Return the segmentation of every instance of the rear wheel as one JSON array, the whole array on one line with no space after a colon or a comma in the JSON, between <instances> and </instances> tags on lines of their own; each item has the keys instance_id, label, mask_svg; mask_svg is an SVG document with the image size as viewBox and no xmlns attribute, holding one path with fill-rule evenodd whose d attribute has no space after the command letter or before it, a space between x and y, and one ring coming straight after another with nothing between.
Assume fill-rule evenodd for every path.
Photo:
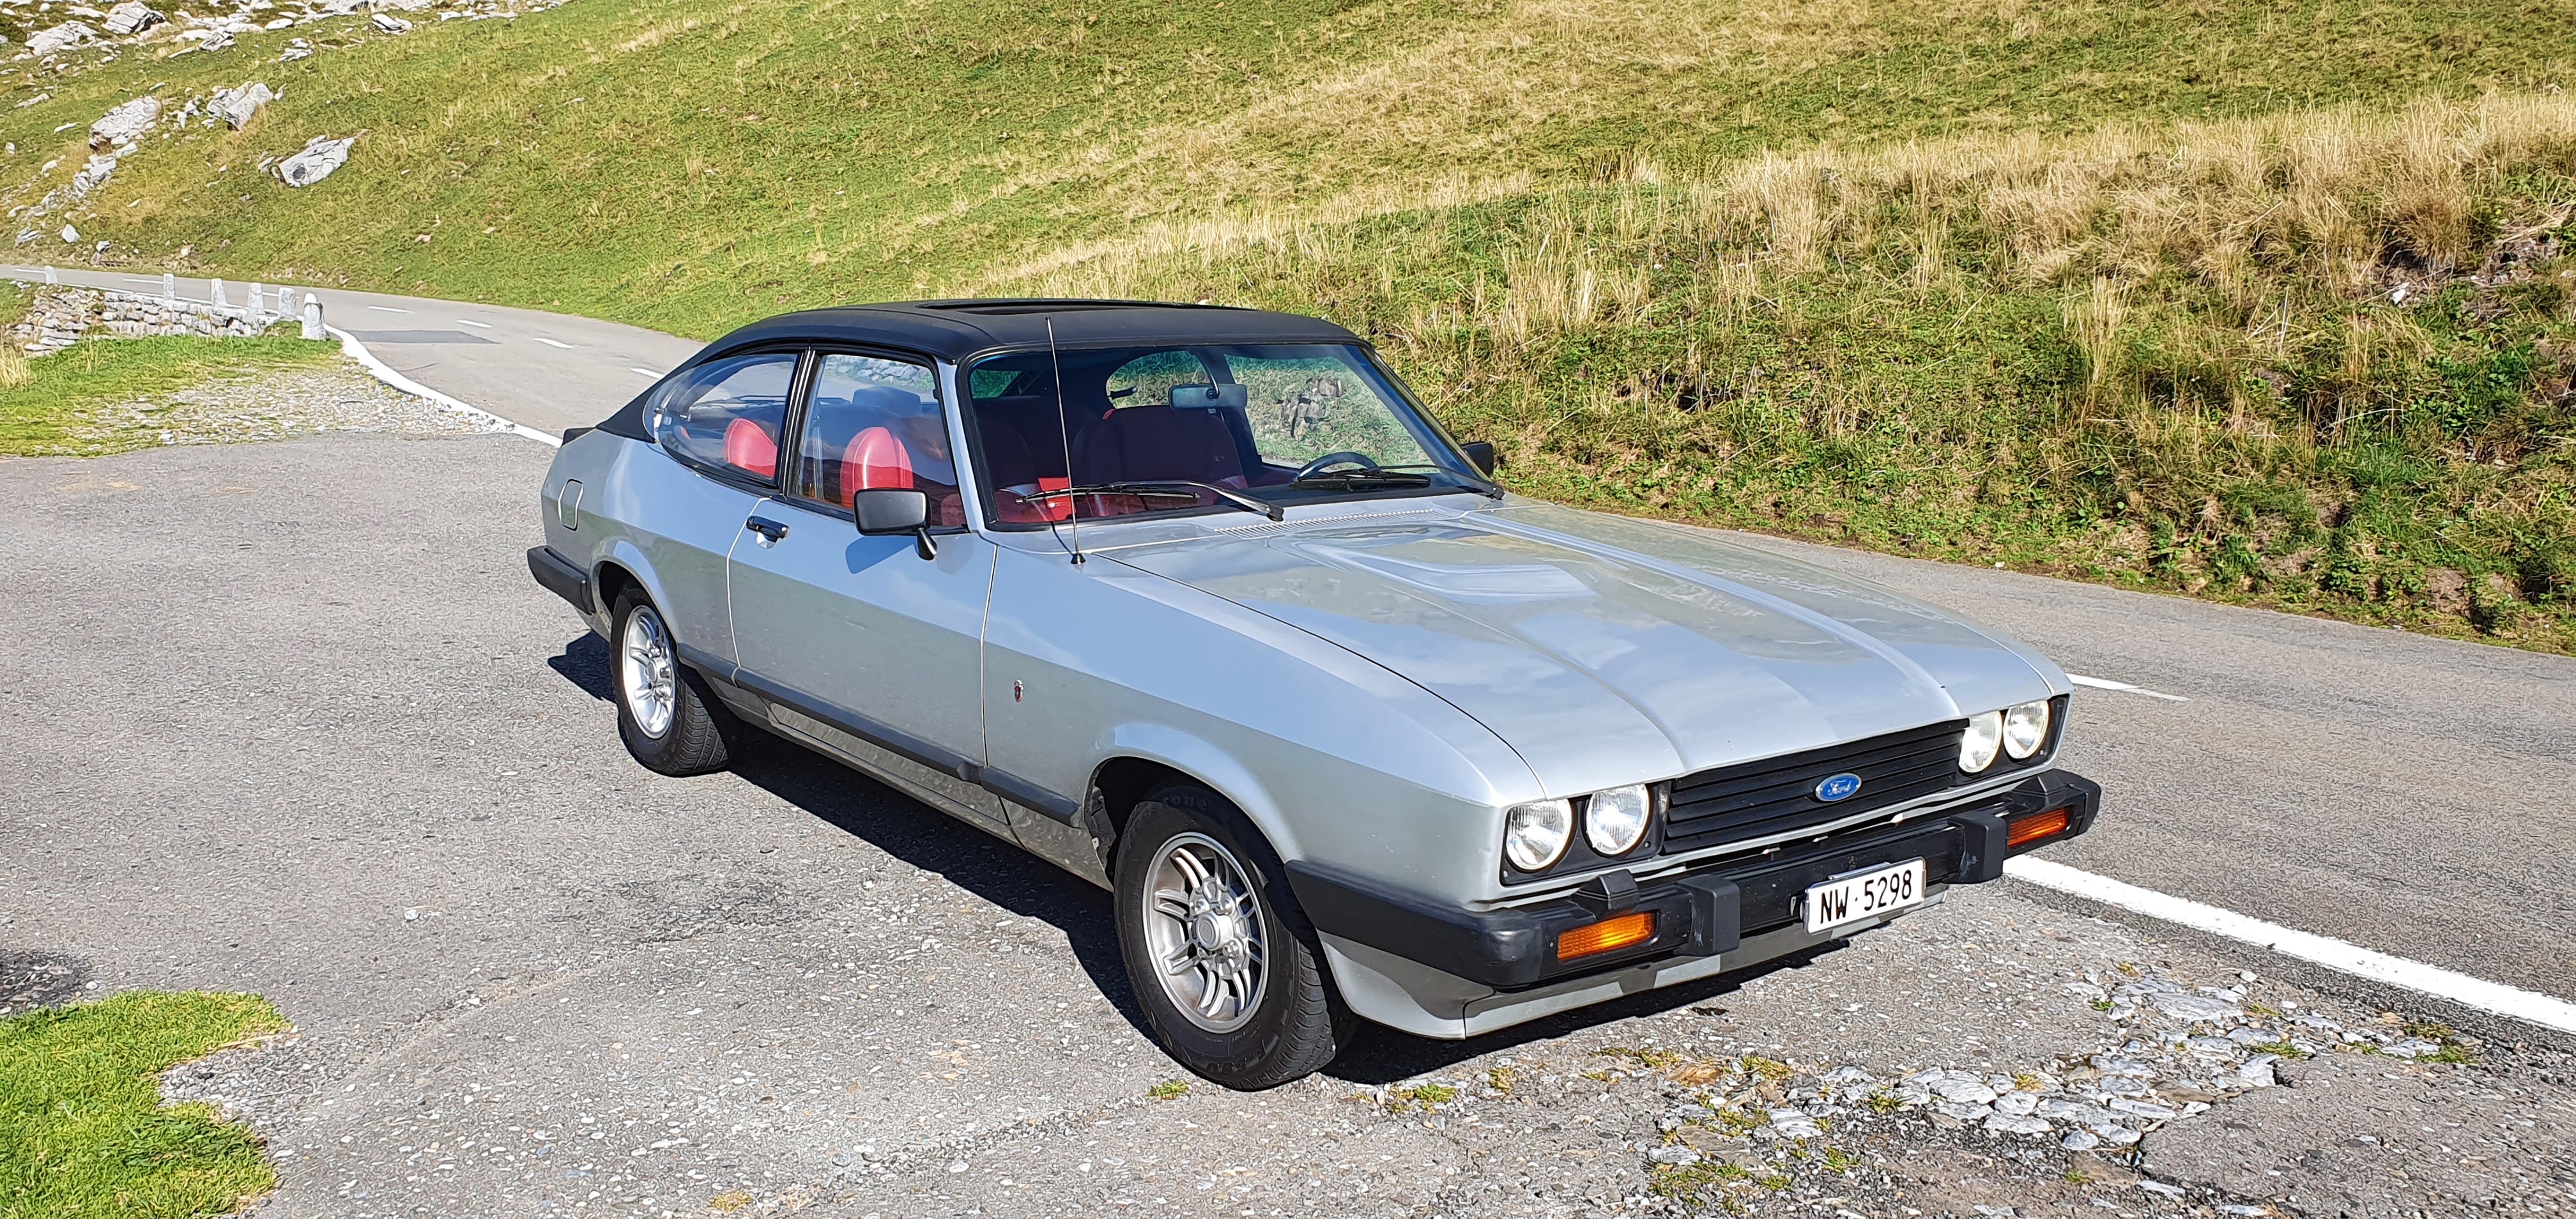
<instances>
[{"instance_id":1,"label":"rear wheel","mask_svg":"<svg viewBox=\"0 0 2576 1219\"><path fill-rule=\"evenodd\" d=\"M612 619L613 681L622 740L633 757L649 769L671 776L690 776L722 769L729 760L727 713L697 675L679 662L676 644L657 606L632 588L619 596Z\"/></svg>"},{"instance_id":2,"label":"rear wheel","mask_svg":"<svg viewBox=\"0 0 2576 1219\"><path fill-rule=\"evenodd\" d=\"M1130 983L1158 1039L1177 1062L1212 1081L1243 1090L1268 1088L1303 1077L1329 1063L1348 1041L1354 1023L1331 986L1319 946L1285 881L1284 870L1264 840L1229 802L1202 787L1174 784L1141 800L1119 836L1116 862L1117 926Z\"/></svg>"}]
</instances>

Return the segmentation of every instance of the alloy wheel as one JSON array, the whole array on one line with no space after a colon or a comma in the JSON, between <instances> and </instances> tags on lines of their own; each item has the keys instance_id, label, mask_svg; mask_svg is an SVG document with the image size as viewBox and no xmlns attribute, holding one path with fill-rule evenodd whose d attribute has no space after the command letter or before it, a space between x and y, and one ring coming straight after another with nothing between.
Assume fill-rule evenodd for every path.
<instances>
[{"instance_id":1,"label":"alloy wheel","mask_svg":"<svg viewBox=\"0 0 2576 1219\"><path fill-rule=\"evenodd\" d=\"M1143 889L1143 930L1156 976L1168 998L1191 1023L1211 1033L1229 1033L1246 1025L1258 1008L1266 988L1269 941L1264 917L1244 868L1224 846L1203 834L1183 833L1164 844Z\"/></svg>"},{"instance_id":2,"label":"alloy wheel","mask_svg":"<svg viewBox=\"0 0 2576 1219\"><path fill-rule=\"evenodd\" d=\"M637 606L628 617L619 664L620 683L628 711L638 728L648 737L658 739L670 730L676 707L677 682L673 647L657 613L649 606Z\"/></svg>"}]
</instances>

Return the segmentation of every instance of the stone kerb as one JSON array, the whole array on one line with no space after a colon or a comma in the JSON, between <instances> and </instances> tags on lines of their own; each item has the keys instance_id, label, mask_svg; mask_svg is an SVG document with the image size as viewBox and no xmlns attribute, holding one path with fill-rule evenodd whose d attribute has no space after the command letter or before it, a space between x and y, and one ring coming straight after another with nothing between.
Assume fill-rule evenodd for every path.
<instances>
[{"instance_id":1,"label":"stone kerb","mask_svg":"<svg viewBox=\"0 0 2576 1219\"><path fill-rule=\"evenodd\" d=\"M39 288L26 316L9 330L9 340L33 357L64 349L94 329L119 337L190 335L213 337L258 335L279 318L252 307L219 305L106 289L50 286Z\"/></svg>"}]
</instances>

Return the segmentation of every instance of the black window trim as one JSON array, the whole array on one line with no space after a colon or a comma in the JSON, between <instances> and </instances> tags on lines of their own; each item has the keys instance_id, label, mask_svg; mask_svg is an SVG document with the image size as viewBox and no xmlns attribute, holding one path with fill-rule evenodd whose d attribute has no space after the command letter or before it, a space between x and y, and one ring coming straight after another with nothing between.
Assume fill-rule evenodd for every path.
<instances>
[{"instance_id":1,"label":"black window trim","mask_svg":"<svg viewBox=\"0 0 2576 1219\"><path fill-rule=\"evenodd\" d=\"M790 354L798 359L791 377L779 446L779 470L789 470L792 428L798 416L801 397L813 361L811 351L803 344L776 344L735 351L675 373L675 377L694 373L712 364L738 359ZM763 481L729 465L702 461L663 444L658 423L660 404L657 400L651 403L641 419L653 445L676 463L710 480L764 497L781 496L785 478ZM668 379L647 393L658 394L672 383Z\"/></svg>"}]
</instances>

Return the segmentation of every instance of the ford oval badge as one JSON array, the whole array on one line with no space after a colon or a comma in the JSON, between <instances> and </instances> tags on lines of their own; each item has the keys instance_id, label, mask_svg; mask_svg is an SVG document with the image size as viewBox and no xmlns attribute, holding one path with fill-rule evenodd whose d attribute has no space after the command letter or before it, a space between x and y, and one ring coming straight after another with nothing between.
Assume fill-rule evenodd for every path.
<instances>
[{"instance_id":1,"label":"ford oval badge","mask_svg":"<svg viewBox=\"0 0 2576 1219\"><path fill-rule=\"evenodd\" d=\"M1814 788L1814 796L1821 802L1832 803L1848 799L1860 790L1863 781L1855 774L1846 772L1827 777Z\"/></svg>"}]
</instances>

